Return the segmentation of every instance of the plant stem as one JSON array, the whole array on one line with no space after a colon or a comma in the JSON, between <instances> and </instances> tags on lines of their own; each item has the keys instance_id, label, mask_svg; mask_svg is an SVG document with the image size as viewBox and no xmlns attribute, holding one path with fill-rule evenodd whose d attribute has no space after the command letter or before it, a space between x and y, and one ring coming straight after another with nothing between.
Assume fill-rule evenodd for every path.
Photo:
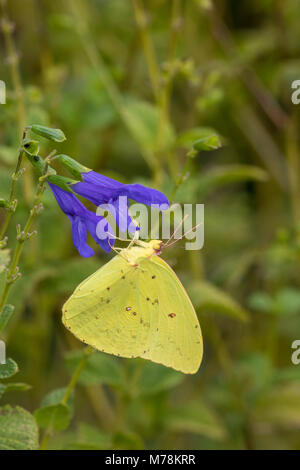
<instances>
[{"instance_id":1,"label":"plant stem","mask_svg":"<svg viewBox=\"0 0 300 470\"><path fill-rule=\"evenodd\" d=\"M36 192L32 208L31 208L28 219L22 232L20 230L17 237L17 243L6 278L6 282L0 301L0 312L5 304L11 288L12 284L16 281L19 276L18 265L22 250L24 242L32 236L29 232L32 226L39 211L39 207L38 206L44 190L44 186L46 181L45 176L48 170L48 163L53 153L53 151L45 160L46 164L43 176L40 178Z\"/></svg>"},{"instance_id":2,"label":"plant stem","mask_svg":"<svg viewBox=\"0 0 300 470\"><path fill-rule=\"evenodd\" d=\"M90 346L88 346L84 351L85 355L84 356L79 363L74 373L71 378L71 380L64 395L64 396L61 401L61 404L66 404L69 398L71 393L75 386L76 385L81 373L85 366L89 357L94 351L94 349Z\"/></svg>"},{"instance_id":3,"label":"plant stem","mask_svg":"<svg viewBox=\"0 0 300 470\"><path fill-rule=\"evenodd\" d=\"M24 139L26 138L26 129L24 129L23 132L22 141L20 149L17 163L15 171L12 177L12 182L10 195L9 200L9 211L7 214L2 226L0 234L0 241L3 239L6 233L8 226L13 214L14 197L15 195L16 184L19 177L19 174L21 167L24 152L22 147Z\"/></svg>"},{"instance_id":4,"label":"plant stem","mask_svg":"<svg viewBox=\"0 0 300 470\"><path fill-rule=\"evenodd\" d=\"M132 0L132 3L137 25L139 29L144 51L145 57L146 60L153 91L156 101L159 102L160 100L159 96L160 94L160 72L155 53L153 42L147 26L148 22L147 16L142 4L139 0Z\"/></svg>"},{"instance_id":5,"label":"plant stem","mask_svg":"<svg viewBox=\"0 0 300 470\"><path fill-rule=\"evenodd\" d=\"M136 140L136 136L132 130L131 122L128 116L125 104L123 102L123 98L120 92L116 86L102 57L91 37L83 9L82 4L79 0L69 0L70 10L71 8L75 21L75 27L79 36L80 36L85 52L91 63L99 75L101 81L113 106L134 139L135 139L139 146L143 157L151 169L153 165L153 156Z\"/></svg>"},{"instance_id":6,"label":"plant stem","mask_svg":"<svg viewBox=\"0 0 300 470\"><path fill-rule=\"evenodd\" d=\"M299 159L299 154L297 136L297 125L296 116L292 116L288 125L285 132L286 148L287 163L289 182L290 201L293 220L293 225L296 226L299 224L300 218L300 202L299 179L299 172L300 168Z\"/></svg>"},{"instance_id":7,"label":"plant stem","mask_svg":"<svg viewBox=\"0 0 300 470\"><path fill-rule=\"evenodd\" d=\"M163 139L165 128L169 121L169 111L171 94L172 92L173 78L172 73L170 77L169 75L164 82L159 98L160 114L157 136L157 143L156 141L157 150L160 151L162 147L163 143ZM167 63L169 64L173 61L179 32L180 28L181 19L180 10L181 4L180 0L173 0L172 13L171 25L168 49ZM171 170L172 168L172 162L174 162L174 158L170 158L169 164L171 163Z\"/></svg>"},{"instance_id":8,"label":"plant stem","mask_svg":"<svg viewBox=\"0 0 300 470\"><path fill-rule=\"evenodd\" d=\"M191 151L187 153L187 158L183 169L176 181L173 189L169 199L170 199L171 203L173 202L176 192L183 182L190 168L191 161L194 156L193 151Z\"/></svg>"},{"instance_id":9,"label":"plant stem","mask_svg":"<svg viewBox=\"0 0 300 470\"><path fill-rule=\"evenodd\" d=\"M26 123L26 112L24 94L21 77L19 63L19 57L16 45L14 41L13 34L14 25L11 22L8 16L7 9L7 0L1 0L2 20L1 24L4 37L7 54L8 64L9 62L11 76L17 105L17 111L19 134L21 136ZM26 200L30 202L33 192L33 188L31 167L29 165L24 180L24 191Z\"/></svg>"},{"instance_id":10,"label":"plant stem","mask_svg":"<svg viewBox=\"0 0 300 470\"><path fill-rule=\"evenodd\" d=\"M165 115L164 111L164 105L162 99L163 97L161 91L161 78L159 65L156 57L155 50L151 35L148 26L148 21L147 14L144 8L143 3L138 0L131 0L136 21L137 26L139 30L148 71L149 76L154 96L157 106L161 111L158 119L158 123L156 139L160 141L161 127L160 123L161 119L160 115ZM153 177L156 187L160 188L162 177L162 166L160 161L159 148L153 154ZM157 141L156 146L157 148Z\"/></svg>"},{"instance_id":11,"label":"plant stem","mask_svg":"<svg viewBox=\"0 0 300 470\"><path fill-rule=\"evenodd\" d=\"M66 405L69 398L71 394L77 383L81 373L85 366L89 357L94 351L93 347L88 346L84 351L84 355L80 361L72 376L66 391L59 404ZM44 435L40 446L40 450L47 450L48 441L51 436L52 430L49 426L46 430Z\"/></svg>"}]
</instances>

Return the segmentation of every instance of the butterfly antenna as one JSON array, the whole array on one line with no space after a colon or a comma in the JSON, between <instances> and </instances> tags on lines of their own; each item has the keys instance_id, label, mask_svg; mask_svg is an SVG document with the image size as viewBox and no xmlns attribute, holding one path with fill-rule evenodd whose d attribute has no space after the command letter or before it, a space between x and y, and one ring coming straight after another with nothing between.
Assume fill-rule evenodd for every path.
<instances>
[{"instance_id":1,"label":"butterfly antenna","mask_svg":"<svg viewBox=\"0 0 300 470\"><path fill-rule=\"evenodd\" d=\"M133 242L137 240L137 239L139 239L134 236L133 238L129 239L122 238L118 237L115 235L108 232L105 232L113 238L121 241L126 241ZM138 233L138 231L134 232L137 233Z\"/></svg>"},{"instance_id":2,"label":"butterfly antenna","mask_svg":"<svg viewBox=\"0 0 300 470\"><path fill-rule=\"evenodd\" d=\"M109 235L115 239L117 239L123 241L128 241L130 242L126 249L128 250L134 243L138 241L139 231L136 231L132 239L124 239L116 236L107 232ZM109 244L114 251L119 254L121 254L116 251L119 250L120 252L124 250L123 248L116 248L110 245L110 242ZM137 238L136 236L137 234Z\"/></svg>"},{"instance_id":3,"label":"butterfly antenna","mask_svg":"<svg viewBox=\"0 0 300 470\"><path fill-rule=\"evenodd\" d=\"M178 239L174 241L170 244L166 245L169 247L173 245L182 239L189 233L196 229L201 225L202 225L203 222L200 222L200 223L193 227L185 233Z\"/></svg>"},{"instance_id":4,"label":"butterfly antenna","mask_svg":"<svg viewBox=\"0 0 300 470\"><path fill-rule=\"evenodd\" d=\"M171 236L164 245L164 247L167 247L168 246L170 241L174 238L175 235L181 227L189 215L188 213L187 215L185 215L181 222L178 225Z\"/></svg>"}]
</instances>

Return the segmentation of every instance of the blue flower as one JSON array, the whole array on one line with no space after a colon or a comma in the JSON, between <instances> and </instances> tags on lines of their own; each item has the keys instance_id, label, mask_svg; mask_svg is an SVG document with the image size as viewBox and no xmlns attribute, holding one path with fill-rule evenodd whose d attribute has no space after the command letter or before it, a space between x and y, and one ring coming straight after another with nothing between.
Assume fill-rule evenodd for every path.
<instances>
[{"instance_id":1,"label":"blue flower","mask_svg":"<svg viewBox=\"0 0 300 470\"><path fill-rule=\"evenodd\" d=\"M97 225L103 218L103 217L92 212L85 208L85 207L77 198L74 194L66 191L54 184L48 183L61 209L68 217L72 225L72 230L73 244L82 257L90 257L94 255L94 251L87 243L87 230L99 246L107 253L111 250L111 247L114 243L114 239L109 237L106 233L101 234L104 235L99 238L99 230L97 233ZM112 233L112 230L108 223L105 225L104 232Z\"/></svg>"},{"instance_id":2,"label":"blue flower","mask_svg":"<svg viewBox=\"0 0 300 470\"><path fill-rule=\"evenodd\" d=\"M132 231L130 228L131 219L128 212L128 199L147 205L155 204L160 206L164 210L169 207L169 203L167 197L159 191L151 188L146 187L140 184L123 184L117 181L92 171L88 172L82 173L83 182L79 182L73 185L72 186L73 191L79 195L84 197L93 203L98 206L104 204L111 204L115 207L116 222L123 230L128 228ZM126 203L125 208L120 204L120 196L126 197Z\"/></svg>"}]
</instances>

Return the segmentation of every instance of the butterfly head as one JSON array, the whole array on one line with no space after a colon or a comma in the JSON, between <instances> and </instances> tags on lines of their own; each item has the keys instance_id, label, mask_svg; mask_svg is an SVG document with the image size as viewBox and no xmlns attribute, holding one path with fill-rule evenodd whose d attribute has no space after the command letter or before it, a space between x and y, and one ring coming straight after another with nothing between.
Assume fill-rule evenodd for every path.
<instances>
[{"instance_id":1,"label":"butterfly head","mask_svg":"<svg viewBox=\"0 0 300 470\"><path fill-rule=\"evenodd\" d=\"M161 253L162 249L163 242L160 240L151 240L149 243L149 247L152 249L155 254L159 255Z\"/></svg>"}]
</instances>

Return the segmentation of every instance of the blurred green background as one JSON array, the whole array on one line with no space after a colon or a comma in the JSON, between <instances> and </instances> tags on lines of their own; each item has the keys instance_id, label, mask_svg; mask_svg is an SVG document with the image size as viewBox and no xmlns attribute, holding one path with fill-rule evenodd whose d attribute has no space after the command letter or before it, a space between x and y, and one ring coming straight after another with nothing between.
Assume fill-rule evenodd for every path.
<instances>
[{"instance_id":1,"label":"blurred green background","mask_svg":"<svg viewBox=\"0 0 300 470\"><path fill-rule=\"evenodd\" d=\"M162 254L179 276L190 295L199 316L204 338L204 358L199 372L193 377L141 360L124 360L99 353L91 356L73 395L74 416L67 430L53 434L49 442L49 448L107 449L300 449L300 367L291 363L291 343L300 337L300 290L299 107L291 103L291 82L300 78L300 4L295 0L224 0L212 2L208 0L63 0L11 0L2 2L15 29L1 35L1 78L7 85L7 103L0 106L0 197L7 197L16 162L21 130L26 123L62 128L68 141L52 146L45 139L41 144L41 155L54 148L73 157L94 170L127 183L138 182L160 189L176 203L205 203L205 244L203 250L185 252L181 242ZM96 248L95 258L81 259L71 243L71 227L48 190L43 199L45 208L37 222L38 236L26 243L21 260L22 278L14 286L9 300L16 305L16 311L4 334L9 354L19 365L18 381L33 385L28 392L12 392L3 396L2 403L18 404L32 412L39 408L46 394L67 385L83 346L61 324L61 307L78 283L111 258ZM18 184L19 206L9 230L10 244L15 241L15 224L24 222L30 206L37 178L29 167ZM201 151L193 158L186 156L194 140L211 131L220 135L222 147L211 152Z\"/></svg>"}]
</instances>

